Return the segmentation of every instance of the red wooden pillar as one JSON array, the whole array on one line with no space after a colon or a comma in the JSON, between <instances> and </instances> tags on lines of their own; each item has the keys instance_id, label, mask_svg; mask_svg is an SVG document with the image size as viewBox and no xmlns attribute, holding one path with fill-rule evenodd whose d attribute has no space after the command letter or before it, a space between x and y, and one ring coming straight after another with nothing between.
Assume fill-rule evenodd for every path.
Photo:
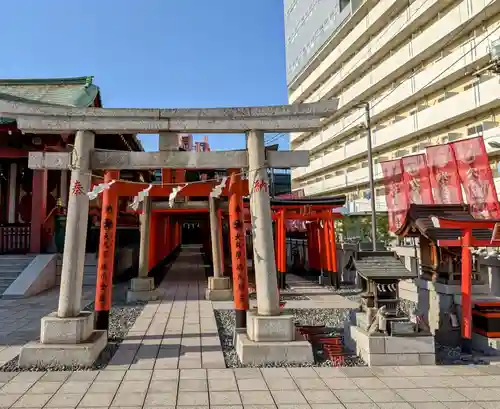
<instances>
[{"instance_id":1,"label":"red wooden pillar","mask_svg":"<svg viewBox=\"0 0 500 409\"><path fill-rule=\"evenodd\" d=\"M118 192L115 186L111 186L110 189L103 191L101 214L100 239L98 251L97 279L96 286L95 307L95 328L98 330L108 330L109 326L109 314L111 306L113 279L115 252L116 228L118 209ZM119 171L106 171L104 175L104 182L107 183L119 179Z\"/></svg>"},{"instance_id":2,"label":"red wooden pillar","mask_svg":"<svg viewBox=\"0 0 500 409\"><path fill-rule=\"evenodd\" d=\"M149 244L148 269L150 270L157 264L158 260L158 213L152 212L151 217L149 228L150 239Z\"/></svg>"},{"instance_id":3,"label":"red wooden pillar","mask_svg":"<svg viewBox=\"0 0 500 409\"><path fill-rule=\"evenodd\" d=\"M42 231L44 222L47 215L47 186L48 170L33 170L32 187L32 203L31 216L30 239L30 253L40 253L42 250ZM87 229L87 226L82 227Z\"/></svg>"},{"instance_id":4,"label":"red wooden pillar","mask_svg":"<svg viewBox=\"0 0 500 409\"><path fill-rule=\"evenodd\" d=\"M325 261L324 265L326 270L326 276L331 284L331 277L332 271L331 258L329 238L329 220L327 215L323 214L323 239L324 245Z\"/></svg>"},{"instance_id":5,"label":"red wooden pillar","mask_svg":"<svg viewBox=\"0 0 500 409\"><path fill-rule=\"evenodd\" d=\"M330 230L329 228L330 236L330 252L332 271L332 276L333 284L337 289L340 288L340 272L338 266L336 243L335 230L335 221L330 212L329 217Z\"/></svg>"},{"instance_id":6,"label":"red wooden pillar","mask_svg":"<svg viewBox=\"0 0 500 409\"><path fill-rule=\"evenodd\" d=\"M246 313L249 307L248 288L247 256L246 253L246 238L243 213L244 208L241 190L241 177L237 172L231 171L229 191L229 227L230 235L234 301L235 305L236 321L236 328L246 328Z\"/></svg>"},{"instance_id":7,"label":"red wooden pillar","mask_svg":"<svg viewBox=\"0 0 500 409\"><path fill-rule=\"evenodd\" d=\"M276 271L279 272L279 264L280 256L279 254L280 250L279 246L280 240L280 235L279 222L280 218L279 216L280 212L277 212L275 217L274 218L274 235L275 255L275 259Z\"/></svg>"},{"instance_id":8,"label":"red wooden pillar","mask_svg":"<svg viewBox=\"0 0 500 409\"><path fill-rule=\"evenodd\" d=\"M470 247L472 244L472 229L463 229L462 250L462 264L461 279L462 301L462 337L464 341L464 348L467 352L471 349L472 335L472 259Z\"/></svg>"},{"instance_id":9,"label":"red wooden pillar","mask_svg":"<svg viewBox=\"0 0 500 409\"><path fill-rule=\"evenodd\" d=\"M283 209L280 213L279 220L280 240L279 244L280 250L279 255L280 253L280 258L278 268L279 268L278 273L279 274L278 281L278 285L280 289L284 289L286 284L287 260L286 232L286 213Z\"/></svg>"},{"instance_id":10,"label":"red wooden pillar","mask_svg":"<svg viewBox=\"0 0 500 409\"><path fill-rule=\"evenodd\" d=\"M164 233L165 252L166 256L170 255L171 251L170 246L171 246L170 233L170 216L166 215L168 216L165 216L165 225L163 235Z\"/></svg>"},{"instance_id":11,"label":"red wooden pillar","mask_svg":"<svg viewBox=\"0 0 500 409\"><path fill-rule=\"evenodd\" d=\"M321 273L323 274L324 270L325 270L324 259L325 254L324 253L323 237L321 223L320 219L318 219L317 223L317 227L316 231L317 235L318 260L318 266Z\"/></svg>"}]
</instances>

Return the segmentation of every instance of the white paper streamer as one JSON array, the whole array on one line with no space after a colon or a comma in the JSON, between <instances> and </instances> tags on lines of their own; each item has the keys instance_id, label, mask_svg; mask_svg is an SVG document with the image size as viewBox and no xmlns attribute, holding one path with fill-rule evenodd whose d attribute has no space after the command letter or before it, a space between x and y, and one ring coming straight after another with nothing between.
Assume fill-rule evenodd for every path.
<instances>
[{"instance_id":1,"label":"white paper streamer","mask_svg":"<svg viewBox=\"0 0 500 409\"><path fill-rule=\"evenodd\" d=\"M99 194L110 188L116 181L117 180L112 180L108 183L102 183L97 185L93 187L92 191L88 192L87 195L89 198L89 200L93 200L97 198Z\"/></svg>"},{"instance_id":2,"label":"white paper streamer","mask_svg":"<svg viewBox=\"0 0 500 409\"><path fill-rule=\"evenodd\" d=\"M145 197L149 196L149 192L152 188L153 186L151 183L147 188L138 193L138 194L130 205L130 207L136 210L138 209L139 205L144 199Z\"/></svg>"},{"instance_id":3,"label":"white paper streamer","mask_svg":"<svg viewBox=\"0 0 500 409\"><path fill-rule=\"evenodd\" d=\"M174 204L175 199L177 195L183 188L187 186L187 184L184 184L184 185L173 188L172 191L169 196L169 207L172 208Z\"/></svg>"},{"instance_id":4,"label":"white paper streamer","mask_svg":"<svg viewBox=\"0 0 500 409\"><path fill-rule=\"evenodd\" d=\"M211 192L210 193L210 197L213 198L219 198L222 193L222 192L226 185L228 178L229 177L224 176L219 184L215 186Z\"/></svg>"}]
</instances>

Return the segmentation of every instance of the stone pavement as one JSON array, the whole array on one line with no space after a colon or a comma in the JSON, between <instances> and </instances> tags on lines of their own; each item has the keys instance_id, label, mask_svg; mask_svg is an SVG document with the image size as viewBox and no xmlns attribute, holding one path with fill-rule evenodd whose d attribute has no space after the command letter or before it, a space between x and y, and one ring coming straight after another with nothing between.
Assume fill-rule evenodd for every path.
<instances>
[{"instance_id":1,"label":"stone pavement","mask_svg":"<svg viewBox=\"0 0 500 409\"><path fill-rule=\"evenodd\" d=\"M424 408L482 409L500 408L500 366L457 366L318 368L247 368L225 369L211 302L202 300L206 280L201 268L201 260L192 251L181 254L160 287L161 299L147 305L107 368L101 371L0 373L0 408L89 408L238 409L391 409Z\"/></svg>"},{"instance_id":2,"label":"stone pavement","mask_svg":"<svg viewBox=\"0 0 500 409\"><path fill-rule=\"evenodd\" d=\"M41 318L56 310L57 310L59 289L58 287L41 294L25 299L4 299L0 298L0 367L9 361L19 354L21 347L29 341L37 340L40 335L40 322ZM86 305L93 301L95 291L84 288L82 305Z\"/></svg>"}]
</instances>

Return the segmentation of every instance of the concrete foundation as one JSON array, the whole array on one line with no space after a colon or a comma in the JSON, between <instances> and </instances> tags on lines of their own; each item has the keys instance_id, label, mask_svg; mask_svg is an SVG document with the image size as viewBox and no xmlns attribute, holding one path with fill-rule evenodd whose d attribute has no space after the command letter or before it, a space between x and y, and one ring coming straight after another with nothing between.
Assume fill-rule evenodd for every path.
<instances>
[{"instance_id":1,"label":"concrete foundation","mask_svg":"<svg viewBox=\"0 0 500 409\"><path fill-rule=\"evenodd\" d=\"M107 344L107 331L94 331L89 339L84 342L77 344L45 344L34 342L30 342L22 347L19 357L19 366L23 368L38 365L47 365L54 364L68 366L78 365L81 366L89 366L93 364Z\"/></svg>"},{"instance_id":2,"label":"concrete foundation","mask_svg":"<svg viewBox=\"0 0 500 409\"><path fill-rule=\"evenodd\" d=\"M346 325L344 333L344 340L345 346L357 354L370 366L390 366L435 365L435 348L434 337L431 335L395 336L386 336L381 334L369 335L367 331L355 325Z\"/></svg>"},{"instance_id":3,"label":"concrete foundation","mask_svg":"<svg viewBox=\"0 0 500 409\"><path fill-rule=\"evenodd\" d=\"M312 347L309 342L304 340L300 341L278 342L258 342L252 341L244 330L237 330L235 337L235 345L237 354L243 365L260 365L273 362L300 363L314 363Z\"/></svg>"},{"instance_id":4,"label":"concrete foundation","mask_svg":"<svg viewBox=\"0 0 500 409\"><path fill-rule=\"evenodd\" d=\"M293 315L261 316L254 310L247 312L247 333L249 340L257 342L290 342L295 340L296 331L294 323L294 319Z\"/></svg>"},{"instance_id":5,"label":"concrete foundation","mask_svg":"<svg viewBox=\"0 0 500 409\"><path fill-rule=\"evenodd\" d=\"M208 288L206 289L205 296L206 300L215 301L231 301L233 298L233 292L230 286L230 277L208 277Z\"/></svg>"},{"instance_id":6,"label":"concrete foundation","mask_svg":"<svg viewBox=\"0 0 500 409\"><path fill-rule=\"evenodd\" d=\"M245 365L260 365L272 362L303 363L312 363L314 360L312 348L311 344L304 339L296 340L296 332L293 315L263 316L257 315L256 311L247 311L247 329L237 329L235 335L235 345L237 354L241 362Z\"/></svg>"},{"instance_id":7,"label":"concrete foundation","mask_svg":"<svg viewBox=\"0 0 500 409\"><path fill-rule=\"evenodd\" d=\"M154 282L154 278L150 277L140 277L131 279L130 288L127 294L127 302L146 301L153 301L158 299L158 294L155 288Z\"/></svg>"},{"instance_id":8,"label":"concrete foundation","mask_svg":"<svg viewBox=\"0 0 500 409\"><path fill-rule=\"evenodd\" d=\"M40 342L31 342L23 346L19 358L19 367L30 367L36 365L46 365L56 363L59 365L73 365L88 366L92 365L107 344L107 331L94 331L94 314L91 312L81 312L78 317L58 318L55 312L46 317L42 318Z\"/></svg>"}]
</instances>

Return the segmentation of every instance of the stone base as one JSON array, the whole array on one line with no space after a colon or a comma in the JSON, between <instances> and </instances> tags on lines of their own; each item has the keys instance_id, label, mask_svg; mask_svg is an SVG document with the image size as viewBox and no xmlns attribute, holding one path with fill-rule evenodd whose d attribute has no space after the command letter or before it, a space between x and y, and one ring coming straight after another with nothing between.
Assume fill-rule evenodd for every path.
<instances>
[{"instance_id":1,"label":"stone base","mask_svg":"<svg viewBox=\"0 0 500 409\"><path fill-rule=\"evenodd\" d=\"M90 338L94 328L94 317L93 312L87 311L82 311L78 317L59 318L56 311L41 319L41 325L40 342L43 344L78 344Z\"/></svg>"},{"instance_id":2,"label":"stone base","mask_svg":"<svg viewBox=\"0 0 500 409\"><path fill-rule=\"evenodd\" d=\"M370 366L400 366L423 365L435 365L435 345L433 335L394 336L374 335L370 336L367 331L355 325L346 325L344 332L344 340L346 347L353 351L358 355Z\"/></svg>"},{"instance_id":3,"label":"stone base","mask_svg":"<svg viewBox=\"0 0 500 409\"><path fill-rule=\"evenodd\" d=\"M21 350L19 357L19 367L30 367L36 365L47 365L51 364L88 366L92 365L107 344L107 331L94 331L94 312L82 311L78 317L62 318L57 317L57 312L52 313L41 320L41 331L40 342L31 342L25 345Z\"/></svg>"},{"instance_id":4,"label":"stone base","mask_svg":"<svg viewBox=\"0 0 500 409\"><path fill-rule=\"evenodd\" d=\"M228 277L209 277L208 280L208 289L211 290L225 290L230 289L230 278Z\"/></svg>"},{"instance_id":5,"label":"stone base","mask_svg":"<svg viewBox=\"0 0 500 409\"><path fill-rule=\"evenodd\" d=\"M479 351L487 355L492 356L500 356L500 338L490 338L474 332L472 334L472 348L477 351Z\"/></svg>"},{"instance_id":6,"label":"stone base","mask_svg":"<svg viewBox=\"0 0 500 409\"><path fill-rule=\"evenodd\" d=\"M296 329L294 323L294 319L293 315L263 316L258 315L256 310L251 310L247 312L247 334L249 340L257 342L290 342L295 340Z\"/></svg>"},{"instance_id":7,"label":"stone base","mask_svg":"<svg viewBox=\"0 0 500 409\"><path fill-rule=\"evenodd\" d=\"M208 288L205 291L205 299L211 301L232 301L233 299L233 292L231 289L213 290L212 290Z\"/></svg>"},{"instance_id":8,"label":"stone base","mask_svg":"<svg viewBox=\"0 0 500 409\"><path fill-rule=\"evenodd\" d=\"M139 277L131 280L130 284L130 288L127 294L127 302L148 301L153 301L158 299L158 294L155 288L154 282L154 278L150 277Z\"/></svg>"},{"instance_id":9,"label":"stone base","mask_svg":"<svg viewBox=\"0 0 500 409\"><path fill-rule=\"evenodd\" d=\"M230 286L230 277L208 277L208 287L205 293L205 299L212 301L229 301L233 300L233 292Z\"/></svg>"},{"instance_id":10,"label":"stone base","mask_svg":"<svg viewBox=\"0 0 500 409\"><path fill-rule=\"evenodd\" d=\"M137 277L139 278L135 278L131 279L130 284L130 291L136 292L149 291L153 290L155 289L154 278L150 277Z\"/></svg>"},{"instance_id":11,"label":"stone base","mask_svg":"<svg viewBox=\"0 0 500 409\"><path fill-rule=\"evenodd\" d=\"M276 362L285 363L314 363L312 347L310 343L304 340L300 341L280 342L256 342L251 340L243 328L242 330L236 330L235 339L235 346L237 354L243 365L262 365L266 363Z\"/></svg>"},{"instance_id":12,"label":"stone base","mask_svg":"<svg viewBox=\"0 0 500 409\"><path fill-rule=\"evenodd\" d=\"M22 368L28 368L37 365L47 366L53 364L68 366L80 366L87 367L93 364L107 344L107 331L93 331L89 339L81 343L75 344L60 343L62 344L46 344L35 342L30 342L22 347L19 357L19 366Z\"/></svg>"},{"instance_id":13,"label":"stone base","mask_svg":"<svg viewBox=\"0 0 500 409\"><path fill-rule=\"evenodd\" d=\"M142 301L144 302L157 300L159 298L159 294L156 290L144 291L135 291L129 290L127 293L127 302L131 303L132 302Z\"/></svg>"}]
</instances>

